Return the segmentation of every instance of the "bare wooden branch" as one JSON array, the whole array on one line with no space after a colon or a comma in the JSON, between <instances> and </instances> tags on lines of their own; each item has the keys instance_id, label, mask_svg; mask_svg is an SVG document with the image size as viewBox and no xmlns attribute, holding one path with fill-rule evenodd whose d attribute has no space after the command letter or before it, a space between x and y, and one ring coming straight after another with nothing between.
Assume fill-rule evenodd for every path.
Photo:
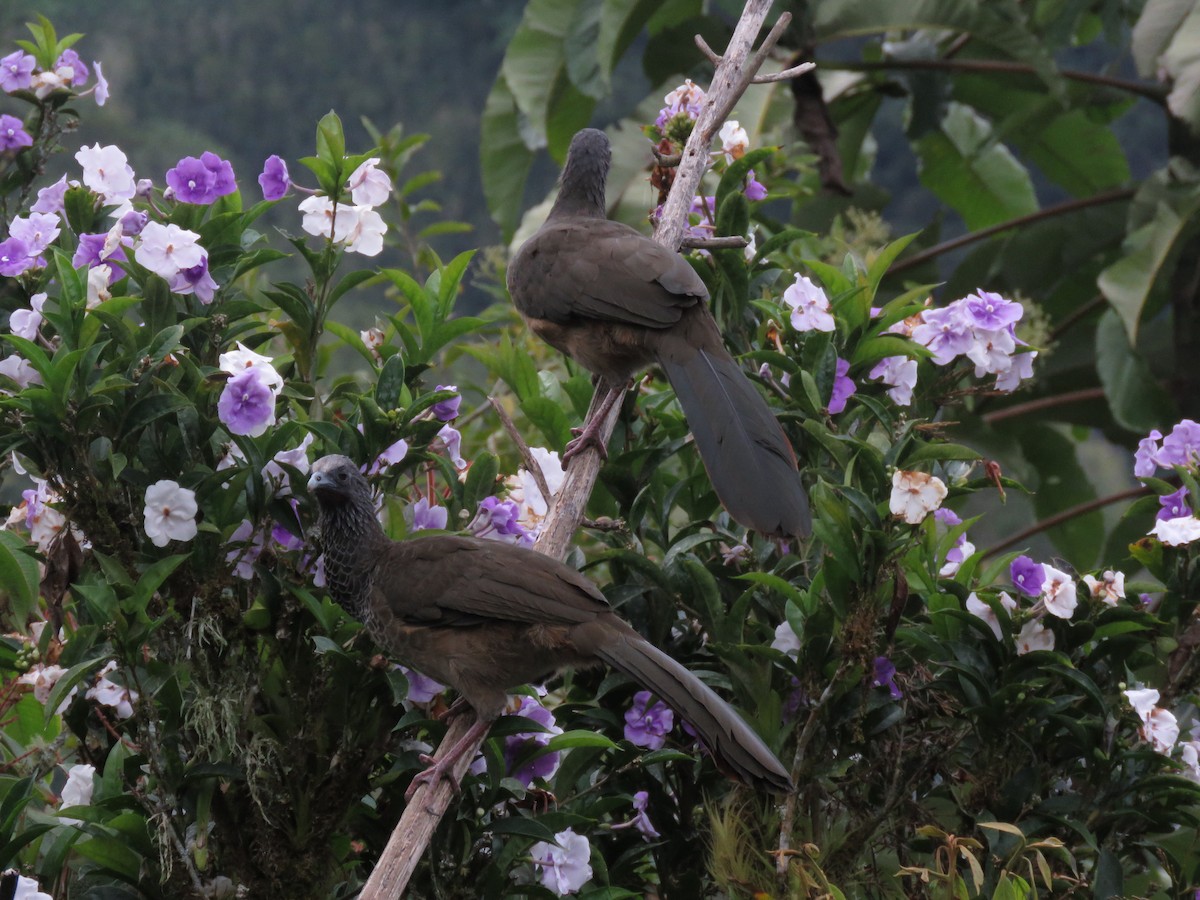
<instances>
[{"instance_id":1,"label":"bare wooden branch","mask_svg":"<svg viewBox=\"0 0 1200 900\"><path fill-rule=\"evenodd\" d=\"M724 55L720 58L706 101L684 151L653 239L674 251L680 247L691 203L709 162L709 146L729 113L744 92L787 22L781 17L765 50L749 63L753 45L772 4L772 0L748 0ZM359 900L399 900L437 826L454 796L454 786L444 779L421 785L407 806L361 895ZM598 451L589 447L571 460L563 485L534 548L559 560L564 557L581 522L602 462ZM455 719L439 747L438 755L458 741L474 721L474 716L465 714ZM622 404L616 403L602 422L599 438L606 445L614 429ZM466 752L454 773L461 778L475 753ZM589 422L604 393L605 385L601 382L588 413Z\"/></svg>"},{"instance_id":2,"label":"bare wooden branch","mask_svg":"<svg viewBox=\"0 0 1200 900\"><path fill-rule=\"evenodd\" d=\"M792 79L800 76L815 68L816 64L812 62L806 62L775 73L756 75L753 80L753 84L763 84L783 81Z\"/></svg>"},{"instance_id":3,"label":"bare wooden branch","mask_svg":"<svg viewBox=\"0 0 1200 900\"><path fill-rule=\"evenodd\" d=\"M521 454L526 469L531 473L538 488L549 509L555 501L551 492L540 464L534 456L528 444L518 430L502 404L493 396L489 396L488 401L496 412L503 426Z\"/></svg>"}]
</instances>

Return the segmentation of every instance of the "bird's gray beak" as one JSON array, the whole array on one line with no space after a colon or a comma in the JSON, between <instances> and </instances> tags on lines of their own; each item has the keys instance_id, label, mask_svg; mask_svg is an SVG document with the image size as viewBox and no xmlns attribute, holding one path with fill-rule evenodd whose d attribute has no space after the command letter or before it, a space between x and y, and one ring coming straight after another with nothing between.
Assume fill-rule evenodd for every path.
<instances>
[{"instance_id":1,"label":"bird's gray beak","mask_svg":"<svg viewBox=\"0 0 1200 900\"><path fill-rule=\"evenodd\" d=\"M325 483L323 476L321 472L313 472L307 484L309 490L311 491L321 486Z\"/></svg>"}]
</instances>

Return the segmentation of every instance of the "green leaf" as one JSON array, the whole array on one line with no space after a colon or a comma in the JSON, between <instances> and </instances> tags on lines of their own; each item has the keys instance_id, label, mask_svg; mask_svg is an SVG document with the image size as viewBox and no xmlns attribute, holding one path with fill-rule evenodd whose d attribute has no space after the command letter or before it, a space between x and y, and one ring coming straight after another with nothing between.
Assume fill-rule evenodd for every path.
<instances>
[{"instance_id":1,"label":"green leaf","mask_svg":"<svg viewBox=\"0 0 1200 900\"><path fill-rule=\"evenodd\" d=\"M501 72L486 100L481 124L481 178L488 209L492 218L501 228L504 240L510 240L520 218L524 187L535 156L523 139L520 130L520 117L513 94Z\"/></svg>"},{"instance_id":2,"label":"green leaf","mask_svg":"<svg viewBox=\"0 0 1200 900\"><path fill-rule=\"evenodd\" d=\"M1153 428L1178 419L1171 398L1152 373L1148 363L1130 343L1127 334L1117 313L1111 309L1105 312L1096 327L1096 369L1115 421L1130 431L1143 436Z\"/></svg>"},{"instance_id":3,"label":"green leaf","mask_svg":"<svg viewBox=\"0 0 1200 900\"><path fill-rule=\"evenodd\" d=\"M389 357L381 369L375 389L375 400L380 408L387 411L397 408L400 404L400 397L405 385L405 366L401 354L397 353Z\"/></svg>"},{"instance_id":4,"label":"green leaf","mask_svg":"<svg viewBox=\"0 0 1200 900\"><path fill-rule=\"evenodd\" d=\"M317 127L316 144L318 157L336 172L340 172L346 154L345 141L341 120L334 112L330 110L319 122Z\"/></svg>"},{"instance_id":5,"label":"green leaf","mask_svg":"<svg viewBox=\"0 0 1200 900\"><path fill-rule=\"evenodd\" d=\"M988 123L963 104L951 103L939 131L930 132L917 140L915 146L921 161L920 182L960 214L970 230L980 229L1035 212L1039 207L1028 171L1003 144L997 142Z\"/></svg>"},{"instance_id":6,"label":"green leaf","mask_svg":"<svg viewBox=\"0 0 1200 900\"><path fill-rule=\"evenodd\" d=\"M547 745L550 751L556 751L580 747L595 747L607 749L615 749L618 745L602 734L593 731L581 730L572 730L555 735L550 738Z\"/></svg>"},{"instance_id":7,"label":"green leaf","mask_svg":"<svg viewBox=\"0 0 1200 900\"><path fill-rule=\"evenodd\" d=\"M0 531L0 590L7 598L9 607L6 611L10 628L23 631L26 624L36 612L38 603L40 578L37 560L29 553L30 546L24 539L10 531Z\"/></svg>"},{"instance_id":8,"label":"green leaf","mask_svg":"<svg viewBox=\"0 0 1200 900\"><path fill-rule=\"evenodd\" d=\"M103 869L136 886L143 859L130 848L125 840L105 835L87 838L77 841L74 846L76 852L98 864Z\"/></svg>"}]
</instances>

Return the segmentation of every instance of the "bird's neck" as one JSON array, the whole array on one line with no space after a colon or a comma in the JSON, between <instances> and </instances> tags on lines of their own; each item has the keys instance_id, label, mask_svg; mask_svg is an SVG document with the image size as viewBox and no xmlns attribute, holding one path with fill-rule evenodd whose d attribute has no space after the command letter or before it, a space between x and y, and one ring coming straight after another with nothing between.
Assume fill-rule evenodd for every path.
<instances>
[{"instance_id":1,"label":"bird's neck","mask_svg":"<svg viewBox=\"0 0 1200 900\"><path fill-rule=\"evenodd\" d=\"M548 217L555 218L566 216L606 219L607 215L605 196L605 187L609 164L606 159L592 154L582 154L569 157L560 180L560 190Z\"/></svg>"},{"instance_id":2,"label":"bird's neck","mask_svg":"<svg viewBox=\"0 0 1200 900\"><path fill-rule=\"evenodd\" d=\"M361 499L338 504L322 505L319 520L326 584L333 599L357 619L366 623L369 617L369 599L374 569L387 539L368 500Z\"/></svg>"}]
</instances>

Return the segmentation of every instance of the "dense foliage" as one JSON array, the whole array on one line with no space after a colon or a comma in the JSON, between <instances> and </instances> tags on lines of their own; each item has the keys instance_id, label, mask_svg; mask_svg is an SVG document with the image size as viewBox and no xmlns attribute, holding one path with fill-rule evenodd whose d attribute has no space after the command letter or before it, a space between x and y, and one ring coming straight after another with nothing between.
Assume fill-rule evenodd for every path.
<instances>
[{"instance_id":1,"label":"dense foliage","mask_svg":"<svg viewBox=\"0 0 1200 900\"><path fill-rule=\"evenodd\" d=\"M753 246L692 253L730 345L757 378L796 446L817 519L811 542L782 542L744 533L719 508L670 388L650 372L630 397L571 557L637 628L724 693L778 752L800 789L780 803L725 781L675 717L623 678L599 669L567 675L521 697L498 724L411 887L414 896L992 896L1065 895L1182 897L1200 884L1196 634L1199 426L1173 411L1126 332L1171 331L1170 291L1153 279L1136 309L1073 315L1100 272L1121 275L1120 223L1051 233L1040 219L965 262L942 289L896 277L925 236L891 239L878 216L846 206L819 231L797 228L820 214L815 160L770 147L790 99L753 87L743 102L763 111L723 130L703 196L693 205L692 235L752 235ZM421 139L375 133L369 153L350 150L336 114L319 120L314 154L277 146L257 180L199 145L164 172L134 173L116 145L73 146L71 124L108 93L101 70L42 20L22 45L0 48L0 337L0 451L16 507L0 537L5 632L0 639L0 860L53 897L353 896L385 843L422 750L441 739L441 687L386 660L323 591L304 480L311 459L341 451L362 464L380 491L386 528L399 539L433 527L529 543L548 511L531 460L553 491L562 479L556 455L588 406L591 381L527 335L507 304L498 254L437 259L411 222L433 211L405 198L429 177L402 175ZM642 26L668 65L699 4L580 3L531 2L485 116L485 176L525 179L512 144L544 136L560 149ZM1031 379L1045 400L1100 380L1114 414L1085 422L1139 450L1125 465L1150 487L1107 543L1099 520L1075 517L1034 550L977 550L980 534L1010 537L1001 504L1027 490L1007 473L1030 473L1044 516L1091 496L1075 456L1084 436L1041 417L1028 426L1012 394ZM990 138L965 151L949 124L928 152L947 167L928 178L974 229L1027 209L979 212L996 181L1030 183L1025 167ZM689 131L703 92L685 83L616 134L617 166L631 180L650 138L671 150ZM848 180L865 176L862 122L889 84L880 70L857 81L836 114ZM992 21L979 3L977 29L1053 86L1057 75L1016 23ZM1109 8L1053 17L1034 23L1061 38L1091 34ZM478 318L454 310L468 271L498 302ZM297 203L304 234L270 234L260 223L272 205ZM355 294L375 304L376 327L359 331L338 323L342 303ZM939 107L977 139L984 133L960 97ZM1191 189L1162 175L1150 218ZM491 394L534 449L524 457L486 400ZM828 3L811 25L829 36L852 4ZM46 159L62 148L74 163L59 184L42 177ZM1029 268L1062 268L1030 302ZM1154 274L1168 281L1187 254L1162 251ZM371 266L387 244L412 261L401 268ZM976 87L976 102L1036 103ZM1162 231L1135 214L1148 251ZM902 22L841 22L847 34ZM1112 153L1052 171L1091 171ZM557 46L564 88L544 67ZM1016 444L1027 465L993 461ZM512 193L495 208L516 225Z\"/></svg>"}]
</instances>

